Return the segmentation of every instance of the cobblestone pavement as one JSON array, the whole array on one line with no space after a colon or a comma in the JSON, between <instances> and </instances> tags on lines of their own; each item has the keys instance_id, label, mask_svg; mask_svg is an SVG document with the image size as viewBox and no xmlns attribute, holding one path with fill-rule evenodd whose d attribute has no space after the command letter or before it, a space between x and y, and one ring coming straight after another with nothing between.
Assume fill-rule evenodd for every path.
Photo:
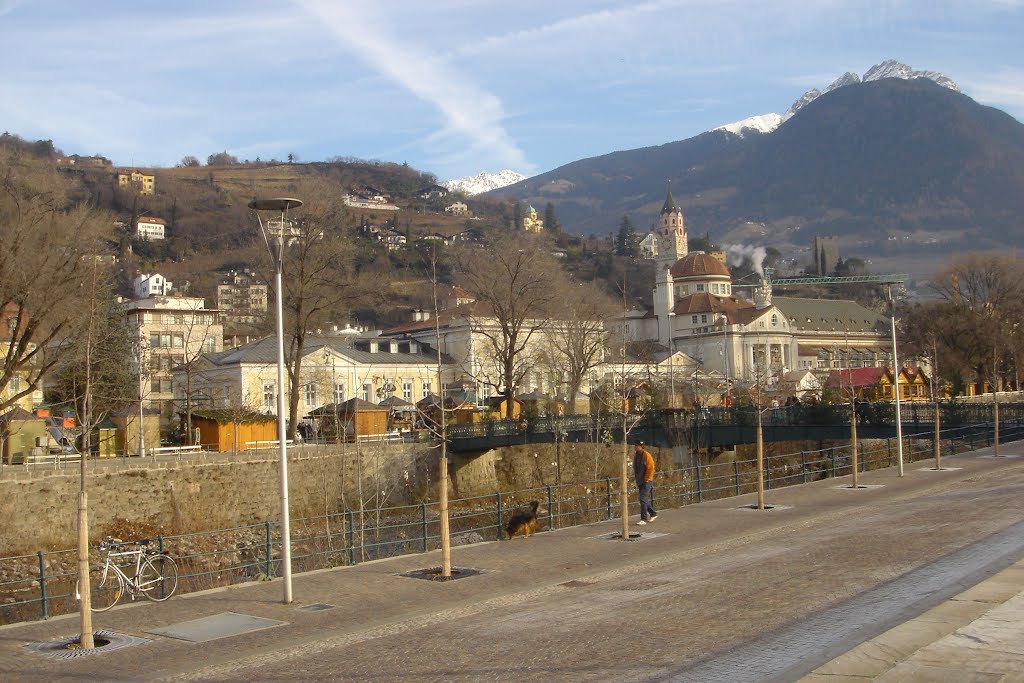
<instances>
[{"instance_id":1,"label":"cobblestone pavement","mask_svg":"<svg viewBox=\"0 0 1024 683\"><path fill-rule=\"evenodd\" d=\"M439 583L396 576L408 570L437 565L436 552L295 576L296 605L280 605L281 585L278 581L183 596L159 605L135 605L96 616L96 627L152 639L148 644L71 660L51 660L25 650L24 643L75 634L77 619L69 618L0 629L0 679L30 680L285 681L319 679L354 681L726 681L797 680L840 654L916 616L1024 557L1024 521L1020 501L1024 486L1024 458L989 458L982 452L943 460L953 470L932 471L929 464L908 464L902 479L892 469L862 474L861 483L882 486L857 490L841 487L848 479L829 480L767 492L773 511L739 509L750 497L666 510L633 542L599 540L598 535L617 530L618 521L539 534L530 539L455 548L454 564L484 570L480 575ZM148 635L147 630L228 611L286 621L284 626L200 644ZM299 608L312 602L334 605L333 609L307 613Z\"/></svg>"}]
</instances>

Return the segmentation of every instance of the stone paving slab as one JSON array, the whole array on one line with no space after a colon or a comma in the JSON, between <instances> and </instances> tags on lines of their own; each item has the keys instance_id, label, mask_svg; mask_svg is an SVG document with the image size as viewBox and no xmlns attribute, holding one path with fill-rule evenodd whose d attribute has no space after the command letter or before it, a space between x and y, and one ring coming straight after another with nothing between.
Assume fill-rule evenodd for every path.
<instances>
[{"instance_id":1,"label":"stone paving slab","mask_svg":"<svg viewBox=\"0 0 1024 683\"><path fill-rule=\"evenodd\" d=\"M1024 460L959 456L945 459L963 470L926 473L910 469L902 479L891 469L862 474L861 483L884 484L882 489L835 491L842 478L766 492L767 502L789 508L765 513L734 510L753 496L661 511L657 522L642 529L659 535L642 543L602 541L593 537L622 529L619 521L540 533L523 541L486 543L453 549L453 564L485 570L482 574L455 582L411 581L396 574L439 564L437 552L295 575L295 604L282 605L280 580L175 597L166 603L120 606L97 617L97 625L132 634L229 611L288 622L280 627L198 644L159 638L144 646L68 663L50 663L23 651L26 642L74 633L77 623L73 616L0 629L0 679L54 682L65 680L378 681L627 681L682 680L702 667L718 666L717 674L702 681L766 680L774 672L788 672L792 681L867 640L911 619L928 614L936 630L948 618L970 619L978 604L990 608L999 600L993 587L982 584L951 613L925 611L981 581L1019 552L1020 499L1024 489ZM771 638L771 634L799 634L808 623L818 638ZM332 610L312 611L300 609L315 602L336 605ZM910 595L914 607L892 610ZM862 613L841 609L860 603Z\"/></svg>"}]
</instances>

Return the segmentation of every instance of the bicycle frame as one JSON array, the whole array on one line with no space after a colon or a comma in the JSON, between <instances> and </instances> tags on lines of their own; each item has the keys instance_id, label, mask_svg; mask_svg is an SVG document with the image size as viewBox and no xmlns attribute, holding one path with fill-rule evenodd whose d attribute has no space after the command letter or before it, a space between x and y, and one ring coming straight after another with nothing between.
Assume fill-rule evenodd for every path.
<instances>
[{"instance_id":1,"label":"bicycle frame","mask_svg":"<svg viewBox=\"0 0 1024 683\"><path fill-rule=\"evenodd\" d=\"M146 561L147 551L142 547L131 550L119 551L109 549L106 555L104 573L104 580L111 569L120 577L121 583L134 600L135 594L152 590L163 581L163 577L158 574L155 578L139 583L143 562ZM116 563L117 558L128 558L134 556L134 569L133 576L129 577L121 567Z\"/></svg>"}]
</instances>

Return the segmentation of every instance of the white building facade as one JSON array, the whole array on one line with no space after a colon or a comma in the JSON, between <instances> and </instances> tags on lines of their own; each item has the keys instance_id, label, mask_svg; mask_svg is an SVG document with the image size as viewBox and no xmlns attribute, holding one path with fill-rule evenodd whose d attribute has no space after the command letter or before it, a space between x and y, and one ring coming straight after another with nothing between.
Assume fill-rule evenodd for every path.
<instances>
[{"instance_id":1,"label":"white building facade","mask_svg":"<svg viewBox=\"0 0 1024 683\"><path fill-rule=\"evenodd\" d=\"M152 241L164 240L166 237L166 223L163 219L152 217L141 217L137 220L136 227L136 237L141 240Z\"/></svg>"},{"instance_id":2,"label":"white building facade","mask_svg":"<svg viewBox=\"0 0 1024 683\"><path fill-rule=\"evenodd\" d=\"M205 299L194 297L150 296L123 302L128 322L139 340L140 396L145 408L160 410L162 426L167 427L174 423L175 412L181 407L175 403L176 395L172 378L174 369L185 364L193 364L201 354L221 351L223 347L223 329L218 310L205 308Z\"/></svg>"}]
</instances>

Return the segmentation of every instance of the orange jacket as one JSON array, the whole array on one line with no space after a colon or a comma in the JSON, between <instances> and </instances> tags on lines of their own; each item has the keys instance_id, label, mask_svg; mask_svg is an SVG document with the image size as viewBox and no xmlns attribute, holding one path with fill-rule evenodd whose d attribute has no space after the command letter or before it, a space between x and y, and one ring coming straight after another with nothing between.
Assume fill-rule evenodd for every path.
<instances>
[{"instance_id":1,"label":"orange jacket","mask_svg":"<svg viewBox=\"0 0 1024 683\"><path fill-rule=\"evenodd\" d=\"M634 455L634 475L638 482L641 480L641 473L644 482L653 481L655 473L655 461L652 455L645 449Z\"/></svg>"}]
</instances>

